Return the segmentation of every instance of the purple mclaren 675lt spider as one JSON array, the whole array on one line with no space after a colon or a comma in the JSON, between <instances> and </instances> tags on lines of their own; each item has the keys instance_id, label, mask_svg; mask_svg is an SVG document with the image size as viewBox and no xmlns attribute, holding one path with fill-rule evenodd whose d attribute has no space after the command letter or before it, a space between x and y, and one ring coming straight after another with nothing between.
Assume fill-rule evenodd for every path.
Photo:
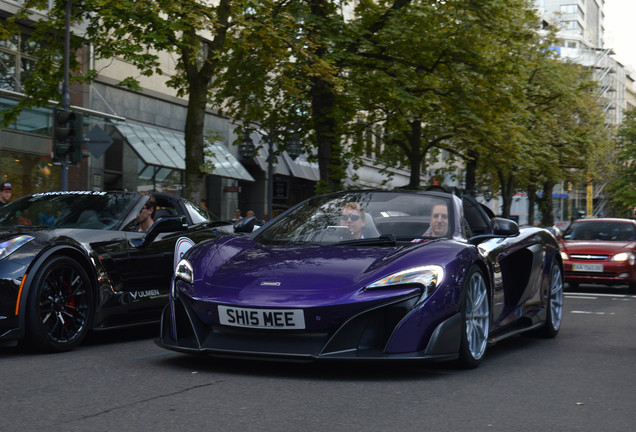
<instances>
[{"instance_id":1,"label":"purple mclaren 675lt spider","mask_svg":"<svg viewBox=\"0 0 636 432\"><path fill-rule=\"evenodd\" d=\"M296 361L323 359L389 359L456 360L466 368L478 367L488 346L512 335L528 332L545 337L555 337L560 329L563 310L563 266L556 239L546 229L518 226L514 221L498 218L471 196L443 191L363 191L342 192L314 197L291 208L252 233L204 241L178 254L168 306L164 309L158 345L179 352L205 354L218 357L272 359ZM254 227L246 220L245 232Z\"/></svg>"}]
</instances>

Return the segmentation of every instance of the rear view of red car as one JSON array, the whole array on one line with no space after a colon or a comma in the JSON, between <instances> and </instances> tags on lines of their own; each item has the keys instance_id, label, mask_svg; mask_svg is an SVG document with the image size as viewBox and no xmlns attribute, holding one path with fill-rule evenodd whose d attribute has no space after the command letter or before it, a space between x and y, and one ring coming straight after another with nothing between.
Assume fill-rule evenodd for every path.
<instances>
[{"instance_id":1,"label":"rear view of red car","mask_svg":"<svg viewBox=\"0 0 636 432\"><path fill-rule=\"evenodd\" d=\"M573 222L568 228L560 240L561 253L564 265L565 280L571 288L576 288L580 283L610 285L627 285L631 292L636 292L636 221L629 219L607 218L598 219L580 219Z\"/></svg>"}]
</instances>

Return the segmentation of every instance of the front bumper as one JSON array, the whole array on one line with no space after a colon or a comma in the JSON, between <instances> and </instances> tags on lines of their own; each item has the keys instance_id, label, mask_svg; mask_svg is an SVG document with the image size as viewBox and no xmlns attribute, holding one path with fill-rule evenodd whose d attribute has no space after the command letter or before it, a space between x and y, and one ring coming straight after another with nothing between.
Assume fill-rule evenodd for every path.
<instances>
[{"instance_id":1,"label":"front bumper","mask_svg":"<svg viewBox=\"0 0 636 432\"><path fill-rule=\"evenodd\" d=\"M629 265L629 262L617 262L603 261L597 263L603 265L603 272L581 271L577 271L573 270L573 264L589 264L591 261L581 260L564 260L564 277L566 282L573 283L583 283L609 285L631 285L636 284L636 266Z\"/></svg>"},{"instance_id":2,"label":"front bumper","mask_svg":"<svg viewBox=\"0 0 636 432\"><path fill-rule=\"evenodd\" d=\"M351 360L384 360L388 359L417 360L451 360L458 357L461 323L460 315L456 314L431 327L432 331L425 337L427 342L421 350L404 352L390 348L400 325L416 303L418 296L410 296L373 307L348 319L333 331L288 331L236 328L202 322L187 303L176 300L165 308L162 314L160 336L155 342L161 347L175 351L192 354L203 354L215 357L264 359L282 361L307 362L326 359Z\"/></svg>"}]
</instances>

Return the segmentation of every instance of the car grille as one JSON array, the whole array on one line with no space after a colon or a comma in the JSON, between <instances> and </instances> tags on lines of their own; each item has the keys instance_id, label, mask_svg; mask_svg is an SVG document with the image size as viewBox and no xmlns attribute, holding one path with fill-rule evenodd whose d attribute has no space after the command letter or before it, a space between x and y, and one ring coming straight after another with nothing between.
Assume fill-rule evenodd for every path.
<instances>
[{"instance_id":1,"label":"car grille","mask_svg":"<svg viewBox=\"0 0 636 432\"><path fill-rule=\"evenodd\" d=\"M600 255L580 254L574 254L570 257L574 259L587 260L607 260L608 256L606 255Z\"/></svg>"}]
</instances>

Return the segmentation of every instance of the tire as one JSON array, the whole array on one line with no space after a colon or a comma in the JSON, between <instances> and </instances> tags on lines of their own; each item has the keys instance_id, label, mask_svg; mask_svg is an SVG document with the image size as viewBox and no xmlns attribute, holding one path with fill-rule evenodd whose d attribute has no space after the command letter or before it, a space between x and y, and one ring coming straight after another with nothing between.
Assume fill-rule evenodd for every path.
<instances>
[{"instance_id":1,"label":"tire","mask_svg":"<svg viewBox=\"0 0 636 432\"><path fill-rule=\"evenodd\" d=\"M539 337L550 338L555 338L560 329L563 315L563 296L564 288L563 273L561 267L557 262L553 262L550 275L550 284L546 307L546 317L544 325L538 330L537 334Z\"/></svg>"},{"instance_id":2,"label":"tire","mask_svg":"<svg viewBox=\"0 0 636 432\"><path fill-rule=\"evenodd\" d=\"M459 357L459 363L461 367L469 369L478 367L484 357L486 350L490 325L490 310L488 290L483 274L476 266L472 266L465 280L462 296L461 312L462 316L462 326Z\"/></svg>"},{"instance_id":3,"label":"tire","mask_svg":"<svg viewBox=\"0 0 636 432\"><path fill-rule=\"evenodd\" d=\"M49 352L59 352L68 351L76 347L84 338L87 334L93 313L93 294L88 275L80 264L71 258L64 256L58 256L47 260L38 271L31 287L28 299L27 312L27 341L30 346L38 351Z\"/></svg>"}]
</instances>

